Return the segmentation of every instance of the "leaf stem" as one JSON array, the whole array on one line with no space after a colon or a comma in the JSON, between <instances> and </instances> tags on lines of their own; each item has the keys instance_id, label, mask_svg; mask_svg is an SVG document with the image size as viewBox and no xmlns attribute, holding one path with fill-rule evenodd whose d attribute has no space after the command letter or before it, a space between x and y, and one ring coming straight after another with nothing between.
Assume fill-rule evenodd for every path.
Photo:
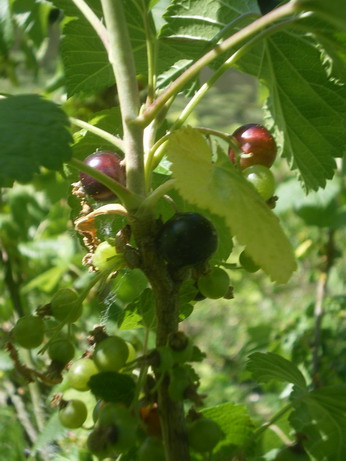
<instances>
[{"instance_id":1,"label":"leaf stem","mask_svg":"<svg viewBox=\"0 0 346 461\"><path fill-rule=\"evenodd\" d=\"M127 186L130 192L141 195L145 194L143 142L143 129L139 126L133 123L139 113L140 105L140 101L133 54L122 1L105 0L101 0L103 10L110 43L109 56L109 60L113 68L117 87L124 133Z\"/></svg>"},{"instance_id":2,"label":"leaf stem","mask_svg":"<svg viewBox=\"0 0 346 461\"><path fill-rule=\"evenodd\" d=\"M316 289L316 297L314 309L315 327L314 326L313 341L312 366L312 379L314 388L319 388L321 385L319 370L320 359L321 339L322 323L325 312L324 305L327 289L328 280L330 271L334 263L335 247L334 235L335 231L331 228L328 232L328 238L326 248L325 260L324 267L319 276Z\"/></svg>"},{"instance_id":3,"label":"leaf stem","mask_svg":"<svg viewBox=\"0 0 346 461\"><path fill-rule=\"evenodd\" d=\"M220 67L211 77L208 81L204 83L191 99L172 126L170 131L180 128L187 119L191 113L207 92L223 74L233 66L237 60L241 58L246 52L260 40L274 33L292 23L295 20L289 19L264 30L254 37L241 47L223 63Z\"/></svg>"},{"instance_id":4,"label":"leaf stem","mask_svg":"<svg viewBox=\"0 0 346 461\"><path fill-rule=\"evenodd\" d=\"M148 70L147 103L149 104L153 102L156 85L156 44L157 46L156 37L151 32L150 24L151 12L147 10L144 0L141 1L143 10L142 13L146 39L147 58L148 66Z\"/></svg>"},{"instance_id":5,"label":"leaf stem","mask_svg":"<svg viewBox=\"0 0 346 461\"><path fill-rule=\"evenodd\" d=\"M74 125L86 130L94 134L107 141L115 146L124 153L124 144L123 140L102 129L84 121L73 117L69 117L70 122Z\"/></svg>"},{"instance_id":6,"label":"leaf stem","mask_svg":"<svg viewBox=\"0 0 346 461\"><path fill-rule=\"evenodd\" d=\"M285 406L276 413L269 421L265 423L256 430L253 434L253 438L257 438L258 437L268 428L279 420L289 411L293 408L293 402L291 402Z\"/></svg>"},{"instance_id":7,"label":"leaf stem","mask_svg":"<svg viewBox=\"0 0 346 461\"><path fill-rule=\"evenodd\" d=\"M73 2L81 12L94 29L97 34L101 40L104 46L107 51L109 50L109 43L108 38L107 31L105 27L87 3L83 0L72 0Z\"/></svg>"},{"instance_id":8,"label":"leaf stem","mask_svg":"<svg viewBox=\"0 0 346 461\"><path fill-rule=\"evenodd\" d=\"M259 18L247 26L238 31L208 52L193 64L182 74L155 100L152 105L148 107L146 111L137 118L137 123L143 126L147 126L160 111L168 100L173 96L205 67L223 53L240 44L244 41L249 39L255 34L265 28L272 25L276 21L283 19L286 16L296 13L297 9L294 0L273 10L267 14Z\"/></svg>"}]
</instances>

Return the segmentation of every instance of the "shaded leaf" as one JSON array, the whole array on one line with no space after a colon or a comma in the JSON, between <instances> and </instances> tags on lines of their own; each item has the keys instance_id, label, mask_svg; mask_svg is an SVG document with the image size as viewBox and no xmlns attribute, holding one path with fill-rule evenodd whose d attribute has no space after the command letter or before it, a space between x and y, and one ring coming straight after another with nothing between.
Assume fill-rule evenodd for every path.
<instances>
[{"instance_id":1,"label":"shaded leaf","mask_svg":"<svg viewBox=\"0 0 346 461\"><path fill-rule=\"evenodd\" d=\"M136 385L133 379L128 375L115 372L101 372L91 377L88 383L92 392L97 399L101 399L107 402L120 402L129 405L133 400L135 393Z\"/></svg>"},{"instance_id":2,"label":"shaded leaf","mask_svg":"<svg viewBox=\"0 0 346 461\"><path fill-rule=\"evenodd\" d=\"M0 186L7 186L15 181L24 182L30 181L35 173L40 172L40 167L45 167L54 170L59 170L64 162L68 161L71 157L70 143L72 138L68 130L69 121L65 113L55 103L34 95L21 95L11 96L0 100L0 143L1 147L0 158Z\"/></svg>"},{"instance_id":3,"label":"shaded leaf","mask_svg":"<svg viewBox=\"0 0 346 461\"><path fill-rule=\"evenodd\" d=\"M230 445L242 446L251 438L254 428L254 424L248 413L246 407L229 402L220 405L202 410L202 414L206 417L211 419L218 423L225 435L225 438L215 447L214 451L217 452L225 446Z\"/></svg>"},{"instance_id":4,"label":"shaded leaf","mask_svg":"<svg viewBox=\"0 0 346 461\"><path fill-rule=\"evenodd\" d=\"M330 386L316 390L310 393L301 401L295 402L295 409L291 414L289 420L296 431L304 435L302 439L306 451L316 460L330 460L341 461L345 459L346 455L346 441L345 437L346 425L346 386L341 385L337 386Z\"/></svg>"},{"instance_id":5,"label":"shaded leaf","mask_svg":"<svg viewBox=\"0 0 346 461\"><path fill-rule=\"evenodd\" d=\"M307 386L303 375L295 364L282 357L277 354L269 352L265 353L256 352L250 355L247 368L252 374L255 380L259 382L267 382L271 380L276 380L291 383L298 387L298 389L305 390Z\"/></svg>"}]
</instances>

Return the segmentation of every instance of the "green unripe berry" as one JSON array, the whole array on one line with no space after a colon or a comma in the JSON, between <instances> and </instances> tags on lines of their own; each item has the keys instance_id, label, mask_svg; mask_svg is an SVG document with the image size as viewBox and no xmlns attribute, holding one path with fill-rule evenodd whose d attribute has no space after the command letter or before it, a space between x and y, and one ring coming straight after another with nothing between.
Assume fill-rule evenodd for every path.
<instances>
[{"instance_id":1,"label":"green unripe berry","mask_svg":"<svg viewBox=\"0 0 346 461\"><path fill-rule=\"evenodd\" d=\"M73 359L75 353L75 349L73 343L66 339L58 339L51 342L48 347L48 354L51 359L58 362L62 364L66 364Z\"/></svg>"},{"instance_id":2,"label":"green unripe berry","mask_svg":"<svg viewBox=\"0 0 346 461\"><path fill-rule=\"evenodd\" d=\"M63 288L58 291L53 297L51 301L51 311L53 316L59 321L69 323L73 323L81 316L82 312L82 305L80 301L78 293L74 290L69 288Z\"/></svg>"},{"instance_id":3,"label":"green unripe berry","mask_svg":"<svg viewBox=\"0 0 346 461\"><path fill-rule=\"evenodd\" d=\"M81 400L73 399L65 403L67 404L60 409L59 414L59 419L62 425L67 428L73 429L81 427L84 423L87 417L87 408L85 404Z\"/></svg>"},{"instance_id":4,"label":"green unripe berry","mask_svg":"<svg viewBox=\"0 0 346 461\"><path fill-rule=\"evenodd\" d=\"M104 241L98 245L93 256L93 264L95 268L101 271L110 267L112 264L117 253L115 247L108 242Z\"/></svg>"},{"instance_id":5,"label":"green unripe berry","mask_svg":"<svg viewBox=\"0 0 346 461\"><path fill-rule=\"evenodd\" d=\"M192 449L200 453L211 452L220 441L224 438L224 434L217 423L211 419L202 417L203 418L199 418L192 422L188 428L188 435L189 443Z\"/></svg>"},{"instance_id":6,"label":"green unripe berry","mask_svg":"<svg viewBox=\"0 0 346 461\"><path fill-rule=\"evenodd\" d=\"M121 369L126 363L127 359L129 355L129 349L127 343L121 338L117 336L110 336L97 343L93 356L93 360L100 371L117 371Z\"/></svg>"},{"instance_id":7,"label":"green unripe berry","mask_svg":"<svg viewBox=\"0 0 346 461\"><path fill-rule=\"evenodd\" d=\"M86 391L90 389L88 383L91 377L99 372L93 360L86 358L82 358L73 363L73 364L69 370L67 376L70 386L77 390L82 391Z\"/></svg>"},{"instance_id":8,"label":"green unripe berry","mask_svg":"<svg viewBox=\"0 0 346 461\"><path fill-rule=\"evenodd\" d=\"M273 173L266 167L262 165L253 165L243 170L243 174L246 179L253 185L261 197L266 201L270 199L273 195L275 190L275 181Z\"/></svg>"},{"instance_id":9,"label":"green unripe berry","mask_svg":"<svg viewBox=\"0 0 346 461\"><path fill-rule=\"evenodd\" d=\"M248 272L252 273L257 272L260 268L253 260L249 254L244 250L239 256L239 262L244 269Z\"/></svg>"},{"instance_id":10,"label":"green unripe berry","mask_svg":"<svg viewBox=\"0 0 346 461\"><path fill-rule=\"evenodd\" d=\"M222 269L218 267L214 267L211 271L206 274L201 276L198 280L198 288L201 294L206 297L211 299L215 299L222 298L227 292L229 288L230 281L227 272Z\"/></svg>"},{"instance_id":11,"label":"green unripe berry","mask_svg":"<svg viewBox=\"0 0 346 461\"><path fill-rule=\"evenodd\" d=\"M42 343L44 335L44 321L40 318L33 315L28 315L20 318L16 323L12 331L13 337L15 342L22 347L28 349L36 348Z\"/></svg>"}]
</instances>

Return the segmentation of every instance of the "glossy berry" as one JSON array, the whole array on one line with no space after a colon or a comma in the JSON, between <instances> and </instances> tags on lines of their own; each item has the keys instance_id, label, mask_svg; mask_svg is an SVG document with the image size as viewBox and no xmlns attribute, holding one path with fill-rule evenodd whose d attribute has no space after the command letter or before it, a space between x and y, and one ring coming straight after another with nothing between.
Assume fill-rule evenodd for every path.
<instances>
[{"instance_id":1,"label":"glossy berry","mask_svg":"<svg viewBox=\"0 0 346 461\"><path fill-rule=\"evenodd\" d=\"M188 435L189 443L192 449L200 453L211 452L218 443L224 438L224 434L217 423L210 419L202 417L195 420L191 424L188 428Z\"/></svg>"},{"instance_id":2,"label":"glossy berry","mask_svg":"<svg viewBox=\"0 0 346 461\"><path fill-rule=\"evenodd\" d=\"M248 272L252 273L257 272L260 268L253 260L249 254L244 250L243 250L239 256L239 262L244 269Z\"/></svg>"},{"instance_id":3,"label":"glossy berry","mask_svg":"<svg viewBox=\"0 0 346 461\"><path fill-rule=\"evenodd\" d=\"M117 371L125 365L129 355L129 349L127 343L121 338L117 336L109 336L98 343L95 348L93 356L93 360L97 367L101 371Z\"/></svg>"},{"instance_id":4,"label":"glossy berry","mask_svg":"<svg viewBox=\"0 0 346 461\"><path fill-rule=\"evenodd\" d=\"M83 401L76 399L72 399L65 404L59 411L59 419L61 423L64 427L72 429L81 427L84 423L87 417L87 408Z\"/></svg>"},{"instance_id":5,"label":"glossy berry","mask_svg":"<svg viewBox=\"0 0 346 461\"><path fill-rule=\"evenodd\" d=\"M66 339L57 339L49 343L48 350L48 354L51 359L58 362L62 364L66 364L73 359L75 353L75 349L73 343Z\"/></svg>"},{"instance_id":6,"label":"glossy berry","mask_svg":"<svg viewBox=\"0 0 346 461\"><path fill-rule=\"evenodd\" d=\"M273 195L275 190L275 180L273 175L271 171L267 167L260 165L254 165L250 167L243 170L243 174L246 179L253 185L261 197L266 201L270 199Z\"/></svg>"},{"instance_id":7,"label":"glossy berry","mask_svg":"<svg viewBox=\"0 0 346 461\"><path fill-rule=\"evenodd\" d=\"M72 388L81 391L86 391L90 389L88 383L91 377L99 372L93 360L86 358L82 358L73 363L73 364L69 370L67 376L68 382Z\"/></svg>"},{"instance_id":8,"label":"glossy berry","mask_svg":"<svg viewBox=\"0 0 346 461\"><path fill-rule=\"evenodd\" d=\"M63 288L56 292L51 301L51 310L52 314L58 321L62 321L68 323L73 323L81 316L82 312L82 305L79 299L79 295L75 290L68 288Z\"/></svg>"},{"instance_id":9,"label":"glossy berry","mask_svg":"<svg viewBox=\"0 0 346 461\"><path fill-rule=\"evenodd\" d=\"M94 253L92 261L95 268L101 271L110 267L114 261L114 257L117 253L115 247L106 241L99 243Z\"/></svg>"},{"instance_id":10,"label":"glossy berry","mask_svg":"<svg viewBox=\"0 0 346 461\"><path fill-rule=\"evenodd\" d=\"M177 213L162 226L158 236L158 247L164 259L171 265L178 268L205 262L216 250L218 242L216 231L211 222L202 215L195 213L188 212L186 213Z\"/></svg>"},{"instance_id":11,"label":"glossy berry","mask_svg":"<svg viewBox=\"0 0 346 461\"><path fill-rule=\"evenodd\" d=\"M122 159L111 151L97 151L86 158L84 161L87 165L103 173L113 179L124 185L126 181L125 170L121 163ZM115 195L111 190L88 174L81 172L80 175L80 180L86 194L98 201L106 201L117 197Z\"/></svg>"},{"instance_id":12,"label":"glossy berry","mask_svg":"<svg viewBox=\"0 0 346 461\"><path fill-rule=\"evenodd\" d=\"M16 323L12 331L12 334L15 342L22 347L28 349L36 348L42 343L44 335L44 323L42 319L33 315L28 315L20 318Z\"/></svg>"},{"instance_id":13,"label":"glossy berry","mask_svg":"<svg viewBox=\"0 0 346 461\"><path fill-rule=\"evenodd\" d=\"M262 165L269 167L272 165L276 157L277 151L275 140L269 131L261 125L253 124L247 124L238 128L232 135L234 142L238 144L240 150L245 154L253 154L248 157L240 157L239 162L241 170L254 165ZM236 153L231 147L229 150L229 158L234 164L236 160Z\"/></svg>"},{"instance_id":14,"label":"glossy berry","mask_svg":"<svg viewBox=\"0 0 346 461\"><path fill-rule=\"evenodd\" d=\"M208 298L212 299L216 299L221 298L226 294L229 288L230 281L227 272L222 269L218 267L214 267L211 271L206 274L201 276L198 280L198 288L201 294Z\"/></svg>"}]
</instances>

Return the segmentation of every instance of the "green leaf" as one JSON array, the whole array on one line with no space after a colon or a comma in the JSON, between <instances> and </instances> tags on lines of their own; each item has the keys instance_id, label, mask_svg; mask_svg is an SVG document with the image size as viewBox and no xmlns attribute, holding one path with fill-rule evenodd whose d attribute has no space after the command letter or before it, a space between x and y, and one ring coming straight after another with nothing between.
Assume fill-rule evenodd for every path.
<instances>
[{"instance_id":1,"label":"green leaf","mask_svg":"<svg viewBox=\"0 0 346 461\"><path fill-rule=\"evenodd\" d=\"M120 402L129 405L133 400L135 393L136 385L133 379L128 375L115 372L101 372L91 377L88 383L92 392L97 399L101 399L107 402Z\"/></svg>"},{"instance_id":2,"label":"green leaf","mask_svg":"<svg viewBox=\"0 0 346 461\"><path fill-rule=\"evenodd\" d=\"M287 282L296 267L293 251L288 240L281 227L277 218L255 190L233 166L226 156L216 164L212 164L210 148L204 137L195 129L189 127L174 132L169 138L166 149L168 158L172 163L171 169L176 182L176 188L185 200L202 208L210 210L214 214L222 216L232 235L236 237L239 243L246 246L247 251L255 262L275 281L281 283Z\"/></svg>"},{"instance_id":3,"label":"green leaf","mask_svg":"<svg viewBox=\"0 0 346 461\"><path fill-rule=\"evenodd\" d=\"M67 92L69 96L83 92L87 94L91 94L95 92L111 86L115 82L112 68L108 60L107 53L101 41L89 23L81 19L75 19L68 22L64 27L61 45L61 52L65 71Z\"/></svg>"},{"instance_id":4,"label":"green leaf","mask_svg":"<svg viewBox=\"0 0 346 461\"><path fill-rule=\"evenodd\" d=\"M307 191L317 189L326 185L326 180L333 177L336 166L334 157L341 157L346 148L345 138L339 134L346 131L346 87L331 79L325 66L321 60L321 54L318 43L311 36L306 36L291 31L277 33L257 46L240 61L241 69L263 80L269 89L270 95L267 106L270 116L275 123L275 137L282 146L282 153L289 161L293 169L298 169L301 178Z\"/></svg>"},{"instance_id":5,"label":"green leaf","mask_svg":"<svg viewBox=\"0 0 346 461\"><path fill-rule=\"evenodd\" d=\"M119 329L124 330L134 329L139 328L143 328L143 326L152 327L154 322L155 314L154 305L155 307L155 301L153 296L152 289L146 288L141 294L141 295L128 305L122 312L119 316L118 323Z\"/></svg>"},{"instance_id":6,"label":"green leaf","mask_svg":"<svg viewBox=\"0 0 346 461\"><path fill-rule=\"evenodd\" d=\"M0 459L11 461L25 461L26 458L24 454L25 448L27 444L24 432L22 427L15 412L10 405L6 408L3 404L0 413Z\"/></svg>"},{"instance_id":7,"label":"green leaf","mask_svg":"<svg viewBox=\"0 0 346 461\"><path fill-rule=\"evenodd\" d=\"M166 23L162 28L159 35L159 55L158 64L159 70L158 85L162 88L166 86L179 75L191 64L216 45L221 39L231 35L236 31L239 25L249 21L243 14L252 13L260 15L256 0L226 0L221 2L217 0L211 0L207 2L203 0L174 0L169 7L164 15Z\"/></svg>"},{"instance_id":8,"label":"green leaf","mask_svg":"<svg viewBox=\"0 0 346 461\"><path fill-rule=\"evenodd\" d=\"M303 10L308 11L314 11L321 15L321 16L329 21L341 30L346 32L346 13L344 0L330 0L327 2L324 0L296 0L296 4Z\"/></svg>"},{"instance_id":9,"label":"green leaf","mask_svg":"<svg viewBox=\"0 0 346 461\"><path fill-rule=\"evenodd\" d=\"M230 402L202 410L202 414L206 417L211 419L218 423L218 424L224 433L226 437L218 444L214 450L216 452L222 450L222 447L229 445L243 446L251 438L254 428L254 424L245 407Z\"/></svg>"},{"instance_id":10,"label":"green leaf","mask_svg":"<svg viewBox=\"0 0 346 461\"><path fill-rule=\"evenodd\" d=\"M76 18L66 23L64 28L61 48L66 77L66 83L69 97L79 92L88 93L93 93L112 86L115 82L113 71L103 44L100 39L90 24L75 7L64 1L55 0L55 4L60 5L69 14ZM134 55L137 73L147 75L147 58L145 37L145 30L143 25L142 12L139 3L135 0L123 0L125 13L127 20L132 47ZM103 21L102 12L98 1L94 0L90 5L97 16ZM151 24L152 29L155 27Z\"/></svg>"},{"instance_id":11,"label":"green leaf","mask_svg":"<svg viewBox=\"0 0 346 461\"><path fill-rule=\"evenodd\" d=\"M304 377L296 365L275 353L263 353L257 352L250 355L247 368L253 375L254 379L259 382L267 382L271 380L275 380L287 382L296 385L299 389L304 390L306 389L307 385Z\"/></svg>"},{"instance_id":12,"label":"green leaf","mask_svg":"<svg viewBox=\"0 0 346 461\"><path fill-rule=\"evenodd\" d=\"M15 95L0 100L0 143L1 147L0 158L0 186L12 185L14 181L27 182L31 180L34 174L39 172L41 166L54 170L59 170L64 162L68 161L71 157L70 143L72 138L68 130L69 121L65 113L55 104L36 95Z\"/></svg>"},{"instance_id":13,"label":"green leaf","mask_svg":"<svg viewBox=\"0 0 346 461\"><path fill-rule=\"evenodd\" d=\"M308 394L303 401L299 401L295 403L295 409L290 416L290 421L295 430L303 435L302 439L305 449L314 460L328 460L343 461L346 457L346 441L345 437L346 423L346 386L342 385L323 387Z\"/></svg>"}]
</instances>

